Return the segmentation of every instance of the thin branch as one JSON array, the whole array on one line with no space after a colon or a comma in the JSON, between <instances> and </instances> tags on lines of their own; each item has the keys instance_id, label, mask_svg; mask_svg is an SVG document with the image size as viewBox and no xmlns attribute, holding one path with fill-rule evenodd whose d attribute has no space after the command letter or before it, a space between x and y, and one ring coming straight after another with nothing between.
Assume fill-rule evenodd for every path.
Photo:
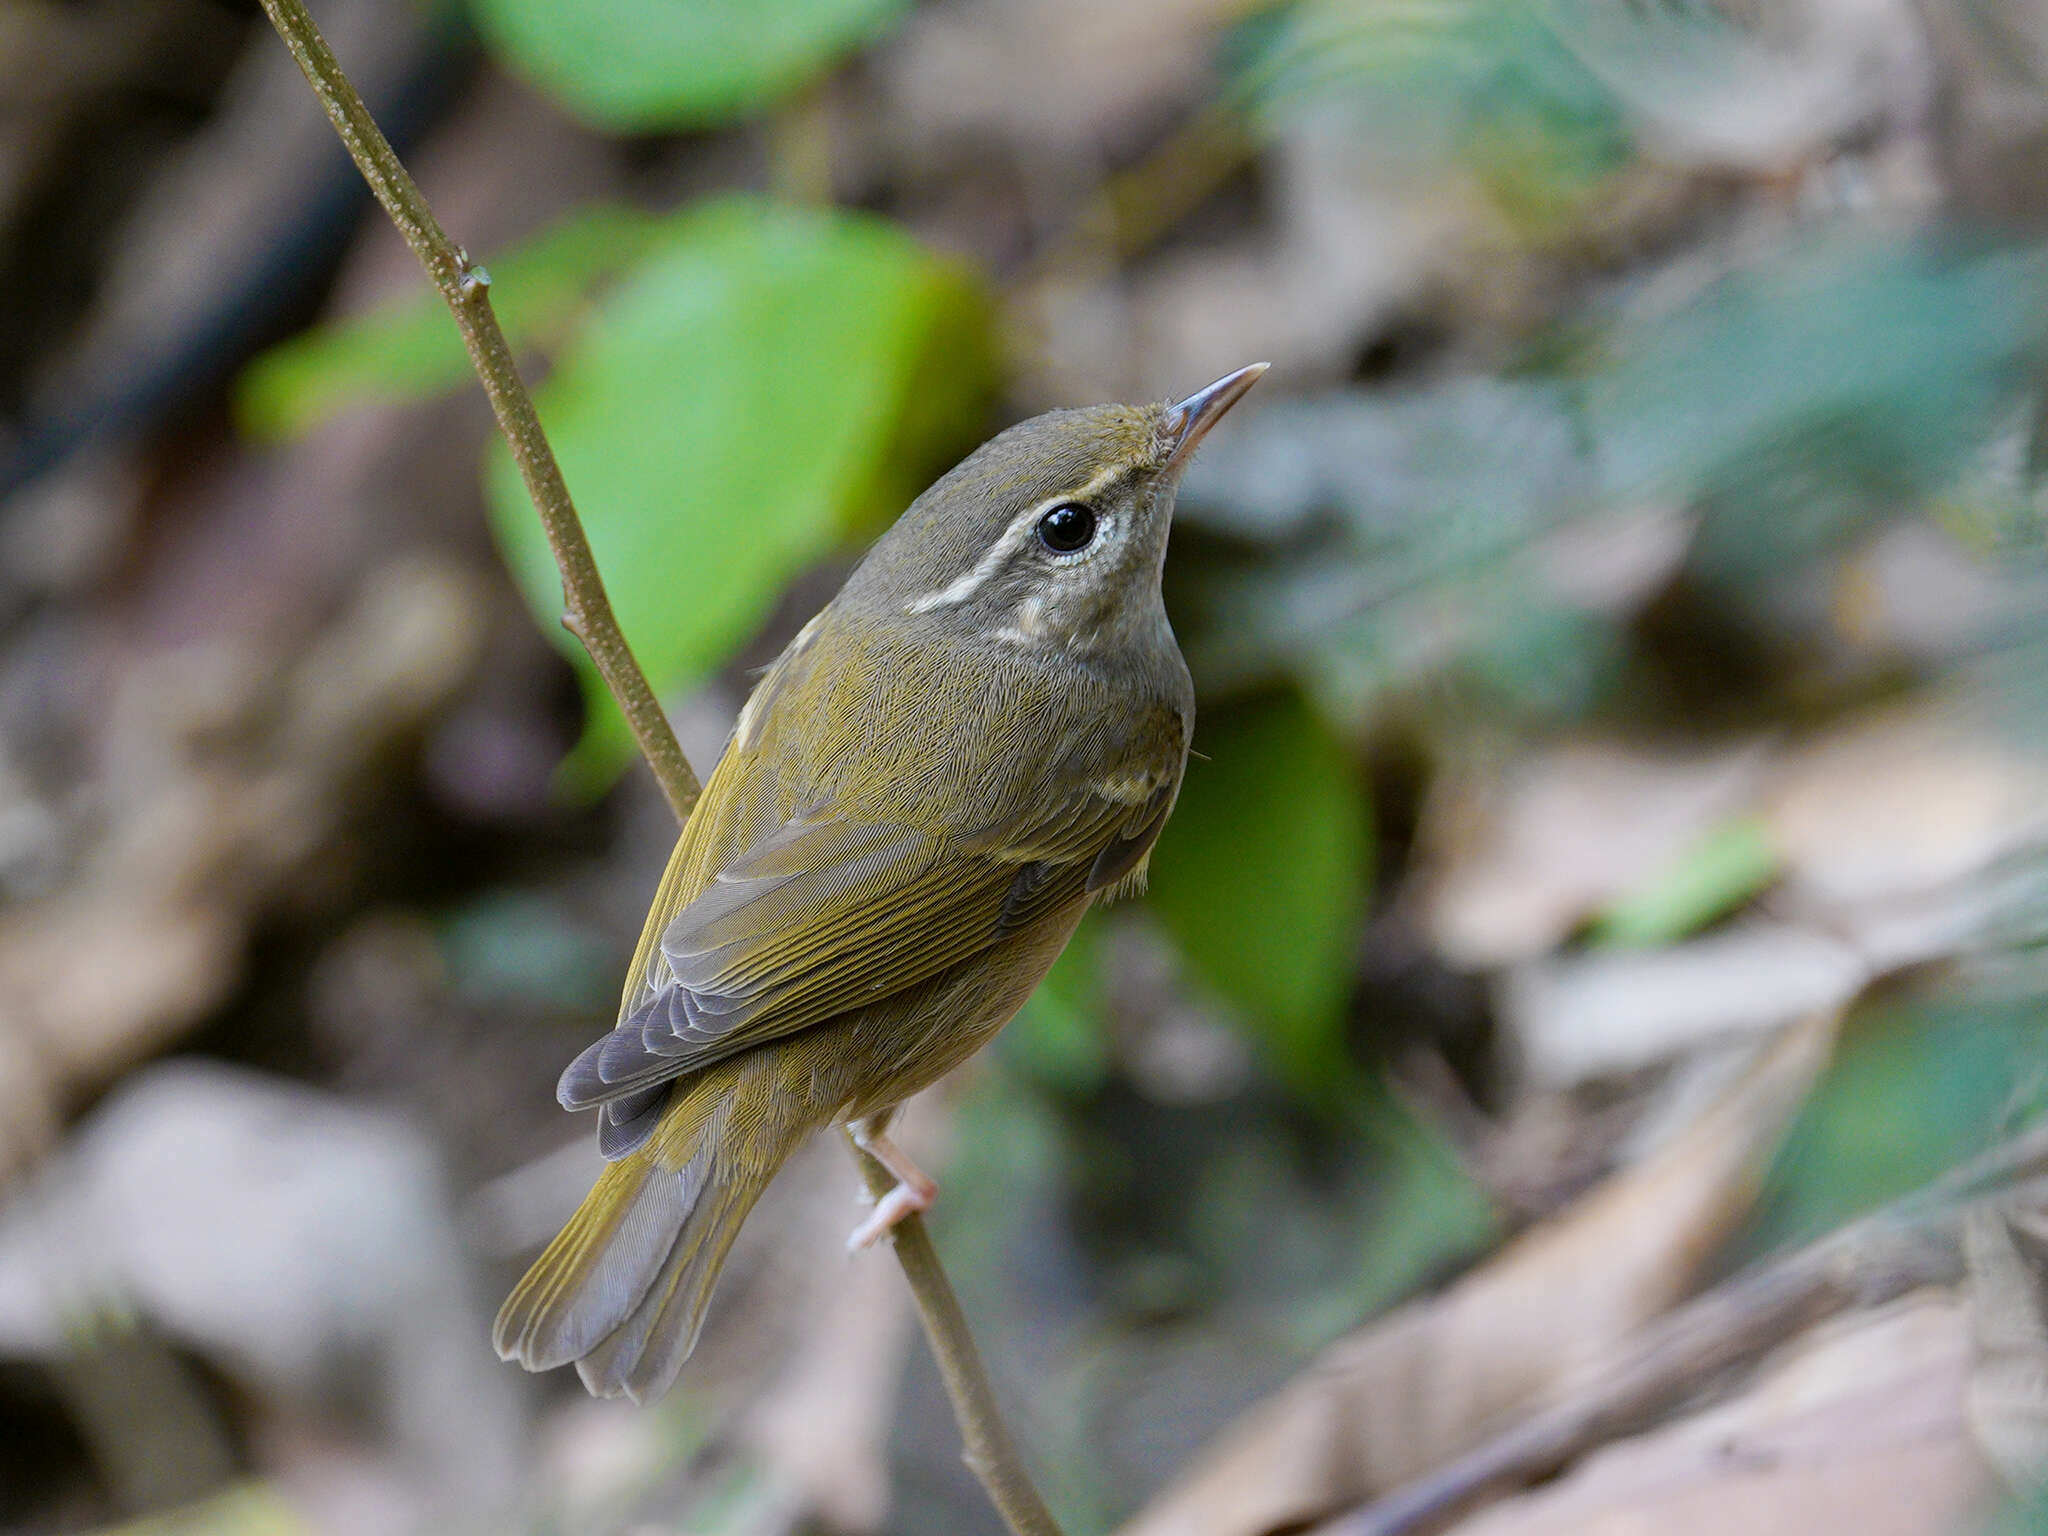
<instances>
[{"instance_id":1,"label":"thin branch","mask_svg":"<svg viewBox=\"0 0 2048 1536\"><path fill-rule=\"evenodd\" d=\"M963 1436L963 1456L1012 1532L1022 1536L1060 1536L1059 1528L1024 1470L1022 1459L1003 1420L969 1326L921 1218L912 1212L895 1225L892 1235L896 1256L918 1301L921 1320ZM855 1155L871 1194L879 1201L896 1186L896 1176L856 1145Z\"/></svg>"},{"instance_id":2,"label":"thin branch","mask_svg":"<svg viewBox=\"0 0 2048 1536\"><path fill-rule=\"evenodd\" d=\"M578 515L488 298L489 278L441 229L423 195L392 150L300 0L263 0L264 10L301 69L365 179L447 303L547 534L564 585L564 625L583 643L622 710L680 825L685 823L702 789L618 626ZM967 1460L1015 1536L1059 1536L1059 1530L1031 1483L999 1409L964 1315L920 1218L913 1214L897 1224L893 1242L954 1408ZM895 1183L888 1172L862 1154L863 1174L880 1195Z\"/></svg>"},{"instance_id":3,"label":"thin branch","mask_svg":"<svg viewBox=\"0 0 2048 1536\"><path fill-rule=\"evenodd\" d=\"M1315 1536L1408 1536L1437 1527L1493 1491L1504 1491L1553 1473L1594 1447L1644 1428L1706 1383L1753 1362L1816 1323L1845 1309L1874 1307L1924 1285L1951 1282L1962 1273L1961 1219L1971 1206L2048 1182L2048 1129L2026 1132L1923 1189L1761 1269L1725 1282L1645 1329L1637 1342L1578 1394L1532 1415L1433 1472L1367 1506L1318 1526Z\"/></svg>"},{"instance_id":4,"label":"thin branch","mask_svg":"<svg viewBox=\"0 0 2048 1536\"><path fill-rule=\"evenodd\" d=\"M263 0L265 11L313 89L355 163L449 307L540 519L564 583L564 626L581 641L619 705L678 822L686 821L701 789L648 682L638 666L614 616L584 530L489 299L489 275L446 235L312 20L302 0Z\"/></svg>"}]
</instances>

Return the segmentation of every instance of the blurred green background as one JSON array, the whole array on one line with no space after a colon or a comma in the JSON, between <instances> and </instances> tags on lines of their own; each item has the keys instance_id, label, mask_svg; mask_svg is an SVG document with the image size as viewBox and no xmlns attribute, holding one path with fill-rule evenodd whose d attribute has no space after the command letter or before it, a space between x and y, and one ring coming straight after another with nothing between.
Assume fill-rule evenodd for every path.
<instances>
[{"instance_id":1,"label":"blurred green background","mask_svg":"<svg viewBox=\"0 0 2048 1536\"><path fill-rule=\"evenodd\" d=\"M2036 1122L2048 1100L2048 575L2042 523L2048 278L2048 8L2034 0L1541 0L467 0L325 0L312 8L456 237L487 270L629 637L706 773L753 678L919 488L1001 425L1055 405L1174 397L1254 358L1275 369L1204 450L1184 486L1166 594L1201 695L1194 758L1145 900L1097 914L996 1048L910 1116L945 1190L933 1226L1049 1497L1075 1533L1113 1530L1334 1340L1557 1233L1556 1307L1611 1343L1643 1318L1601 1298L1617 1258L1570 1223L1587 1190L1725 1151L1729 1172L1668 1238L1647 1312L1873 1210ZM673 828L616 712L559 619L560 582L444 312L364 194L260 12L231 0L18 0L0 15L0 1530L993 1532L888 1261L837 1257L855 1182L839 1147L802 1158L755 1217L681 1388L645 1415L497 1365L487 1310L580 1194L595 1154L551 1099L555 1072L610 1016ZM2048 1459L2039 1389L1993 1412L1981 1244L1958 1279L1944 1496L1841 1529L1971 1529ZM1296 1524L1209 1505L1158 1530L1299 1530L1396 1482L1340 1418ZM1483 1417L1447 1407L1477 1367L1449 1346L1366 1389L1427 1419L1447 1455ZM1739 1134L1718 1128L1782 1067L1787 1026L1839 1017L1830 1057ZM1810 1529L1792 1497L1698 1529Z\"/></svg>"}]
</instances>

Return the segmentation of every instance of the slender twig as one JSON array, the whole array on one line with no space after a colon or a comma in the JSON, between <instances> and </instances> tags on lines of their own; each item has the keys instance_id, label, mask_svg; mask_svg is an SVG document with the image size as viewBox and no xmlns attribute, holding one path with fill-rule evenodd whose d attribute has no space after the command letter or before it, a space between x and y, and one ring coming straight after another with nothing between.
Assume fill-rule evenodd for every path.
<instances>
[{"instance_id":1,"label":"slender twig","mask_svg":"<svg viewBox=\"0 0 2048 1536\"><path fill-rule=\"evenodd\" d=\"M564 583L564 626L582 642L623 713L677 820L685 821L701 790L667 719L618 626L581 522L489 299L489 275L447 236L312 20L302 0L262 0L267 14L304 74L355 163L449 307L540 519Z\"/></svg>"},{"instance_id":2,"label":"slender twig","mask_svg":"<svg viewBox=\"0 0 2048 1536\"><path fill-rule=\"evenodd\" d=\"M312 20L303 0L262 0L267 15L299 65L359 169L448 305L547 534L564 585L564 625L584 644L627 720L679 823L686 822L701 788L615 618L581 523L489 300L489 277L446 235ZM965 1318L920 1218L912 1214L896 1225L893 1243L954 1407L968 1463L984 1483L996 1508L1017 1536L1058 1536L1058 1528L1035 1491L999 1410ZM863 1155L862 1166L871 1186L879 1175L885 1192L894 1178Z\"/></svg>"},{"instance_id":3,"label":"slender twig","mask_svg":"<svg viewBox=\"0 0 2048 1536\"><path fill-rule=\"evenodd\" d=\"M892 1233L896 1256L917 1297L923 1326L963 1435L963 1458L1010 1529L1021 1536L1059 1536L1059 1528L1024 1470L1022 1460L998 1408L971 1331L922 1220L913 1213L896 1223ZM871 1193L880 1201L898 1182L887 1168L856 1146L856 1157Z\"/></svg>"}]
</instances>

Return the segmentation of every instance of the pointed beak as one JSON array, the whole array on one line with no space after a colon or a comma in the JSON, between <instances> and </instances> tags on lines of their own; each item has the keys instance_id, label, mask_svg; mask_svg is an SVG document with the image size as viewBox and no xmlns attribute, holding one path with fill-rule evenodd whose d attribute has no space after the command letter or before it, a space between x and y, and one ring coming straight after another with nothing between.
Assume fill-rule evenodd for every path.
<instances>
[{"instance_id":1,"label":"pointed beak","mask_svg":"<svg viewBox=\"0 0 2048 1536\"><path fill-rule=\"evenodd\" d=\"M1169 470L1184 465L1207 433L1268 370L1270 363L1257 362L1230 373L1168 408L1163 419L1163 430L1173 443L1167 462Z\"/></svg>"}]
</instances>

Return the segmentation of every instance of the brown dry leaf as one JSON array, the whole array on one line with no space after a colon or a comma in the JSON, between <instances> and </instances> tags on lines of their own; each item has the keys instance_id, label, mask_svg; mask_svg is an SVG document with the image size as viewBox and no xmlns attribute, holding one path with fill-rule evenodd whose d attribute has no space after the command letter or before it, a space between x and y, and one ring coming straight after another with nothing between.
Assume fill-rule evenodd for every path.
<instances>
[{"instance_id":1,"label":"brown dry leaf","mask_svg":"<svg viewBox=\"0 0 2048 1536\"><path fill-rule=\"evenodd\" d=\"M1765 751L1755 743L1694 757L1593 742L1566 742L1515 763L1499 782L1448 797L1431 810L1441 860L1425 902L1429 931L1438 952L1454 965L1473 968L1497 966L1546 954L1594 912L1657 877L1713 826L1747 808L1762 785Z\"/></svg>"},{"instance_id":2,"label":"brown dry leaf","mask_svg":"<svg viewBox=\"0 0 2048 1536\"><path fill-rule=\"evenodd\" d=\"M421 556L397 560L370 576L355 604L282 669L242 640L153 653L135 664L115 698L103 744L105 823L80 857L72 878L46 897L0 912L0 1104L17 1105L0 1140L0 1177L35 1148L28 1133L79 1087L99 1081L149 1052L217 1001L232 980L246 928L259 906L285 889L340 826L354 785L389 745L410 733L459 686L475 662L485 623L485 600L476 576L442 558Z\"/></svg>"},{"instance_id":3,"label":"brown dry leaf","mask_svg":"<svg viewBox=\"0 0 2048 1536\"><path fill-rule=\"evenodd\" d=\"M1870 713L1782 750L1754 743L1715 754L1659 757L1642 749L1571 742L1529 756L1463 790L1444 792L1430 814L1436 870L1426 875L1421 905L1435 950L1456 966L1503 968L1495 1002L1524 1069L1538 1082L1558 1087L1621 1073L1844 1003L1878 975L1955 953L1996 925L2015 899L2008 862L2048 845L2048 759L2002 737L1980 703L1948 696ZM1661 878L1712 828L1740 814L1757 816L1775 853L1779 878L1763 905L1768 913L1665 947L1551 953L1586 917Z\"/></svg>"},{"instance_id":4,"label":"brown dry leaf","mask_svg":"<svg viewBox=\"0 0 2048 1536\"><path fill-rule=\"evenodd\" d=\"M1442 1295L1408 1306L1330 1348L1308 1372L1248 1414L1124 1528L1123 1536L1254 1536L1295 1527L1410 1480L1475 1444L1498 1422L1549 1395L1592 1366L1631 1331L1687 1294L1702 1262L1748 1207L1761 1169L1830 1053L1837 1016L1821 1013L1791 1028L1712 1109L1638 1166L1616 1174L1556 1219L1529 1231Z\"/></svg>"},{"instance_id":5,"label":"brown dry leaf","mask_svg":"<svg viewBox=\"0 0 2048 1536\"><path fill-rule=\"evenodd\" d=\"M2048 26L2035 0L1934 0L1920 8L1941 81L1929 129L1944 142L1940 169L1947 203L1961 218L1996 221L2038 210L2044 151L2048 151L2048 102L2038 85L2048 67Z\"/></svg>"},{"instance_id":6,"label":"brown dry leaf","mask_svg":"<svg viewBox=\"0 0 2048 1536\"><path fill-rule=\"evenodd\" d=\"M1760 814L1782 866L1781 903L1820 930L1870 945L1872 962L1885 966L1927 958L1881 938L1899 930L1898 910L1977 876L2014 852L2048 842L2048 761L2001 737L1983 711L1964 699L1943 699L1864 715L1782 751L1755 741L1697 754L1660 753L1640 746L1570 741L1539 751L1444 794L1431 809L1428 841L1435 854L1422 903L1432 943L1450 964L1479 969L1529 961L1547 955L1589 916L1660 878L1709 830L1742 813ZM1815 1005L1793 999L1782 1017Z\"/></svg>"},{"instance_id":7,"label":"brown dry leaf","mask_svg":"<svg viewBox=\"0 0 2048 1536\"><path fill-rule=\"evenodd\" d=\"M1977 873L2010 854L2048 839L2048 761L2000 738L1965 700L1941 700L1911 709L1872 714L1824 735L1789 756L1777 771L1763 808L1784 863L1788 896L1831 916L1919 897Z\"/></svg>"},{"instance_id":8,"label":"brown dry leaf","mask_svg":"<svg viewBox=\"0 0 2048 1536\"><path fill-rule=\"evenodd\" d=\"M1580 63L1618 95L1645 147L1661 162L1768 178L1797 175L1802 168L1826 162L1845 138L1913 110L1932 88L1931 70L1913 7L1896 0L1814 1L1757 7L1717 45L1711 66L1687 48L1684 30L1603 8L1580 14L1565 32Z\"/></svg>"},{"instance_id":9,"label":"brown dry leaf","mask_svg":"<svg viewBox=\"0 0 2048 1536\"><path fill-rule=\"evenodd\" d=\"M0 1211L0 1354L75 1365L89 1383L100 1365L75 1360L80 1322L110 1310L207 1363L268 1417L311 1418L345 1391L360 1405L355 1423L422 1510L493 1510L507 1497L523 1428L518 1384L481 1346L487 1330L453 1223L438 1152L402 1118L253 1070L198 1060L168 1060L128 1076ZM95 1445L160 1448L169 1432L123 1429L141 1398L177 1399L128 1379L150 1365L146 1350L114 1355L93 1397L99 1404Z\"/></svg>"},{"instance_id":10,"label":"brown dry leaf","mask_svg":"<svg viewBox=\"0 0 2048 1536\"><path fill-rule=\"evenodd\" d=\"M1981 652L2003 627L2029 622L2042 608L2042 591L2032 572L1989 559L1932 520L1904 520L1882 528L1844 562L1836 581L1832 614L1837 630L1854 648L1880 659L1904 658L1928 668L1965 660Z\"/></svg>"},{"instance_id":11,"label":"brown dry leaf","mask_svg":"<svg viewBox=\"0 0 2048 1536\"><path fill-rule=\"evenodd\" d=\"M1340 376L1357 343L1444 282L1446 266L1467 266L1488 225L1487 214L1469 179L1439 166L1443 174L1419 176L1371 150L1344 121L1294 123L1268 153L1278 211L1268 243L1163 253L1140 283L1104 285L1093 292L1110 303L1107 314L1072 306L1042 315L1048 342L1048 390L1072 391L1081 383L1148 394L1170 388L1172 379L1203 376L1218 357L1267 357L1292 378ZM1105 334L1086 331L1106 319L1121 322Z\"/></svg>"},{"instance_id":12,"label":"brown dry leaf","mask_svg":"<svg viewBox=\"0 0 2048 1536\"><path fill-rule=\"evenodd\" d=\"M1625 1071L1742 1037L1754 1038L1799 1016L1844 1005L1867 985L1873 968L1855 946L1819 932L1778 922L1751 920L1658 950L1600 949L1518 965L1500 978L1494 992L1497 1011L1521 1069L1538 1084L1559 1087Z\"/></svg>"},{"instance_id":13,"label":"brown dry leaf","mask_svg":"<svg viewBox=\"0 0 2048 1536\"><path fill-rule=\"evenodd\" d=\"M1562 1481L1519 1495L1452 1527L1457 1536L1710 1536L1808 1536L1815 1532L1856 1532L1860 1536L1942 1536L1964 1529L1995 1507L1996 1483L1969 1438L1963 1399L1970 1372L1970 1327L1965 1307L1937 1290L1822 1327L1793 1346L1741 1398L1594 1454Z\"/></svg>"}]
</instances>

